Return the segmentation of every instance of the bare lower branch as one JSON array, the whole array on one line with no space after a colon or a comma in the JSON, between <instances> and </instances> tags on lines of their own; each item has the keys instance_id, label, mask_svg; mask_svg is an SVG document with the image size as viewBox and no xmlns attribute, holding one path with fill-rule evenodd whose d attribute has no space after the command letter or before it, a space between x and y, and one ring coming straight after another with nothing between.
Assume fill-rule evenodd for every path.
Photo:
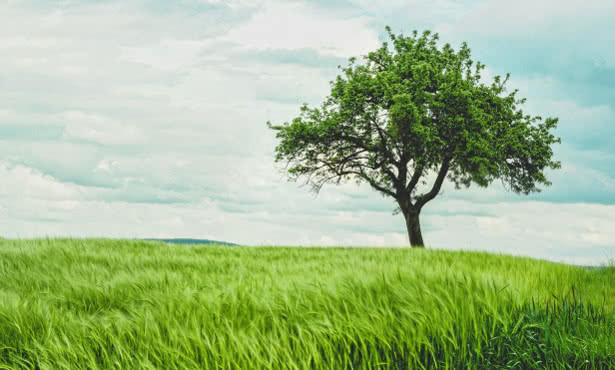
<instances>
[{"instance_id":1,"label":"bare lower branch","mask_svg":"<svg viewBox=\"0 0 615 370\"><path fill-rule=\"evenodd\" d=\"M395 193L388 189L387 189L380 185L371 178L361 169L359 170L347 170L341 173L339 173L340 176L349 175L354 175L358 176L366 181L375 189L381 192L394 198L396 197Z\"/></svg>"},{"instance_id":2,"label":"bare lower branch","mask_svg":"<svg viewBox=\"0 0 615 370\"><path fill-rule=\"evenodd\" d=\"M443 182L448 171L450 163L450 157L446 157L443 161L441 166L437 177L431 189L428 193L418 196L415 205L419 210L425 204L431 200L436 197L440 190Z\"/></svg>"},{"instance_id":3,"label":"bare lower branch","mask_svg":"<svg viewBox=\"0 0 615 370\"><path fill-rule=\"evenodd\" d=\"M414 189L423 173L424 168L424 164L420 163L415 166L415 169L413 174L409 182L406 187L406 190L410 192Z\"/></svg>"}]
</instances>

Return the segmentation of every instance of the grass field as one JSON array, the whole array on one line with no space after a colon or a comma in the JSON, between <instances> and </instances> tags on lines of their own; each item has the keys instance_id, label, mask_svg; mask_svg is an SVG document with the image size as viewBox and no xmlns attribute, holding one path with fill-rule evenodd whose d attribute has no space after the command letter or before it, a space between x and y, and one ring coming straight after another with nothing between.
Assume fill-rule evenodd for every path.
<instances>
[{"instance_id":1,"label":"grass field","mask_svg":"<svg viewBox=\"0 0 615 370\"><path fill-rule=\"evenodd\" d=\"M0 240L0 368L78 369L155 368L255 369L450 368L615 368L615 266L594 270L530 259L474 252L405 249L182 246L154 242L94 239L76 239Z\"/></svg>"}]
</instances>

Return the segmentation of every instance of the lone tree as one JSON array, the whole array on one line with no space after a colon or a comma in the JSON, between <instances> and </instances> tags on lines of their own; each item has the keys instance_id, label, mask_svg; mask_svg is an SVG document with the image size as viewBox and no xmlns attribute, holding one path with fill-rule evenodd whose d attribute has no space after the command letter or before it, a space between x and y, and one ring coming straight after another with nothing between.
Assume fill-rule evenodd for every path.
<instances>
[{"instance_id":1,"label":"lone tree","mask_svg":"<svg viewBox=\"0 0 615 370\"><path fill-rule=\"evenodd\" d=\"M561 142L550 132L557 126L558 118L531 117L518 108L526 99L515 100L517 90L502 96L510 74L503 80L497 75L490 87L480 83L480 71L486 67L477 61L473 72L470 51L465 41L456 53L447 42L440 51L436 45L438 35L425 30L420 37L413 31L413 37L395 36L387 25L386 30L392 42L392 49L386 41L379 49L364 56L365 63L358 65L354 57L349 59L349 66L331 83L331 93L319 108L310 108L305 104L301 106L299 116L281 125L267 124L280 140L276 148L275 162L284 161L290 180L304 176L317 194L325 183L338 183L354 179L357 183L366 182L382 195L393 197L398 205L397 212L403 213L411 247L424 247L419 220L422 207L437 196L446 177L455 184L455 188L468 187L473 183L485 188L496 179L500 179L507 189L516 193L540 192L537 184L550 185L543 171L547 168L560 168L560 162L553 160L552 144ZM417 190L422 185L427 185L422 193Z\"/></svg>"}]
</instances>

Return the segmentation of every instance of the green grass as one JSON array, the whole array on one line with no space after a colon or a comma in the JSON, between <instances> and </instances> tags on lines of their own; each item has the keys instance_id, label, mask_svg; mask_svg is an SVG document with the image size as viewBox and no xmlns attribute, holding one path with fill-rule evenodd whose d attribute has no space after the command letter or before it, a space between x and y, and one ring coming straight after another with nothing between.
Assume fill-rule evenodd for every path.
<instances>
[{"instance_id":1,"label":"green grass","mask_svg":"<svg viewBox=\"0 0 615 370\"><path fill-rule=\"evenodd\" d=\"M79 369L135 369L158 368L252 369L501 368L615 368L615 266L592 270L531 259L484 253L432 250L396 249L181 246L152 242L96 239L82 240L60 239L15 240L0 239L0 368Z\"/></svg>"}]
</instances>

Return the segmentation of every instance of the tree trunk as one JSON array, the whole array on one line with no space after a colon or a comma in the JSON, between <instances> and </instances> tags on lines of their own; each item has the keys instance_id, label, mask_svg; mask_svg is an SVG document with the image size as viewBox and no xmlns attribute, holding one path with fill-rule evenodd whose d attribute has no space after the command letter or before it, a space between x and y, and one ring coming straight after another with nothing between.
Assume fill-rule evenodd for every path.
<instances>
[{"instance_id":1,"label":"tree trunk","mask_svg":"<svg viewBox=\"0 0 615 370\"><path fill-rule=\"evenodd\" d=\"M419 211L409 211L404 213L404 217L405 217L408 235L411 247L415 247L424 248L424 244L421 231L419 219Z\"/></svg>"}]
</instances>

